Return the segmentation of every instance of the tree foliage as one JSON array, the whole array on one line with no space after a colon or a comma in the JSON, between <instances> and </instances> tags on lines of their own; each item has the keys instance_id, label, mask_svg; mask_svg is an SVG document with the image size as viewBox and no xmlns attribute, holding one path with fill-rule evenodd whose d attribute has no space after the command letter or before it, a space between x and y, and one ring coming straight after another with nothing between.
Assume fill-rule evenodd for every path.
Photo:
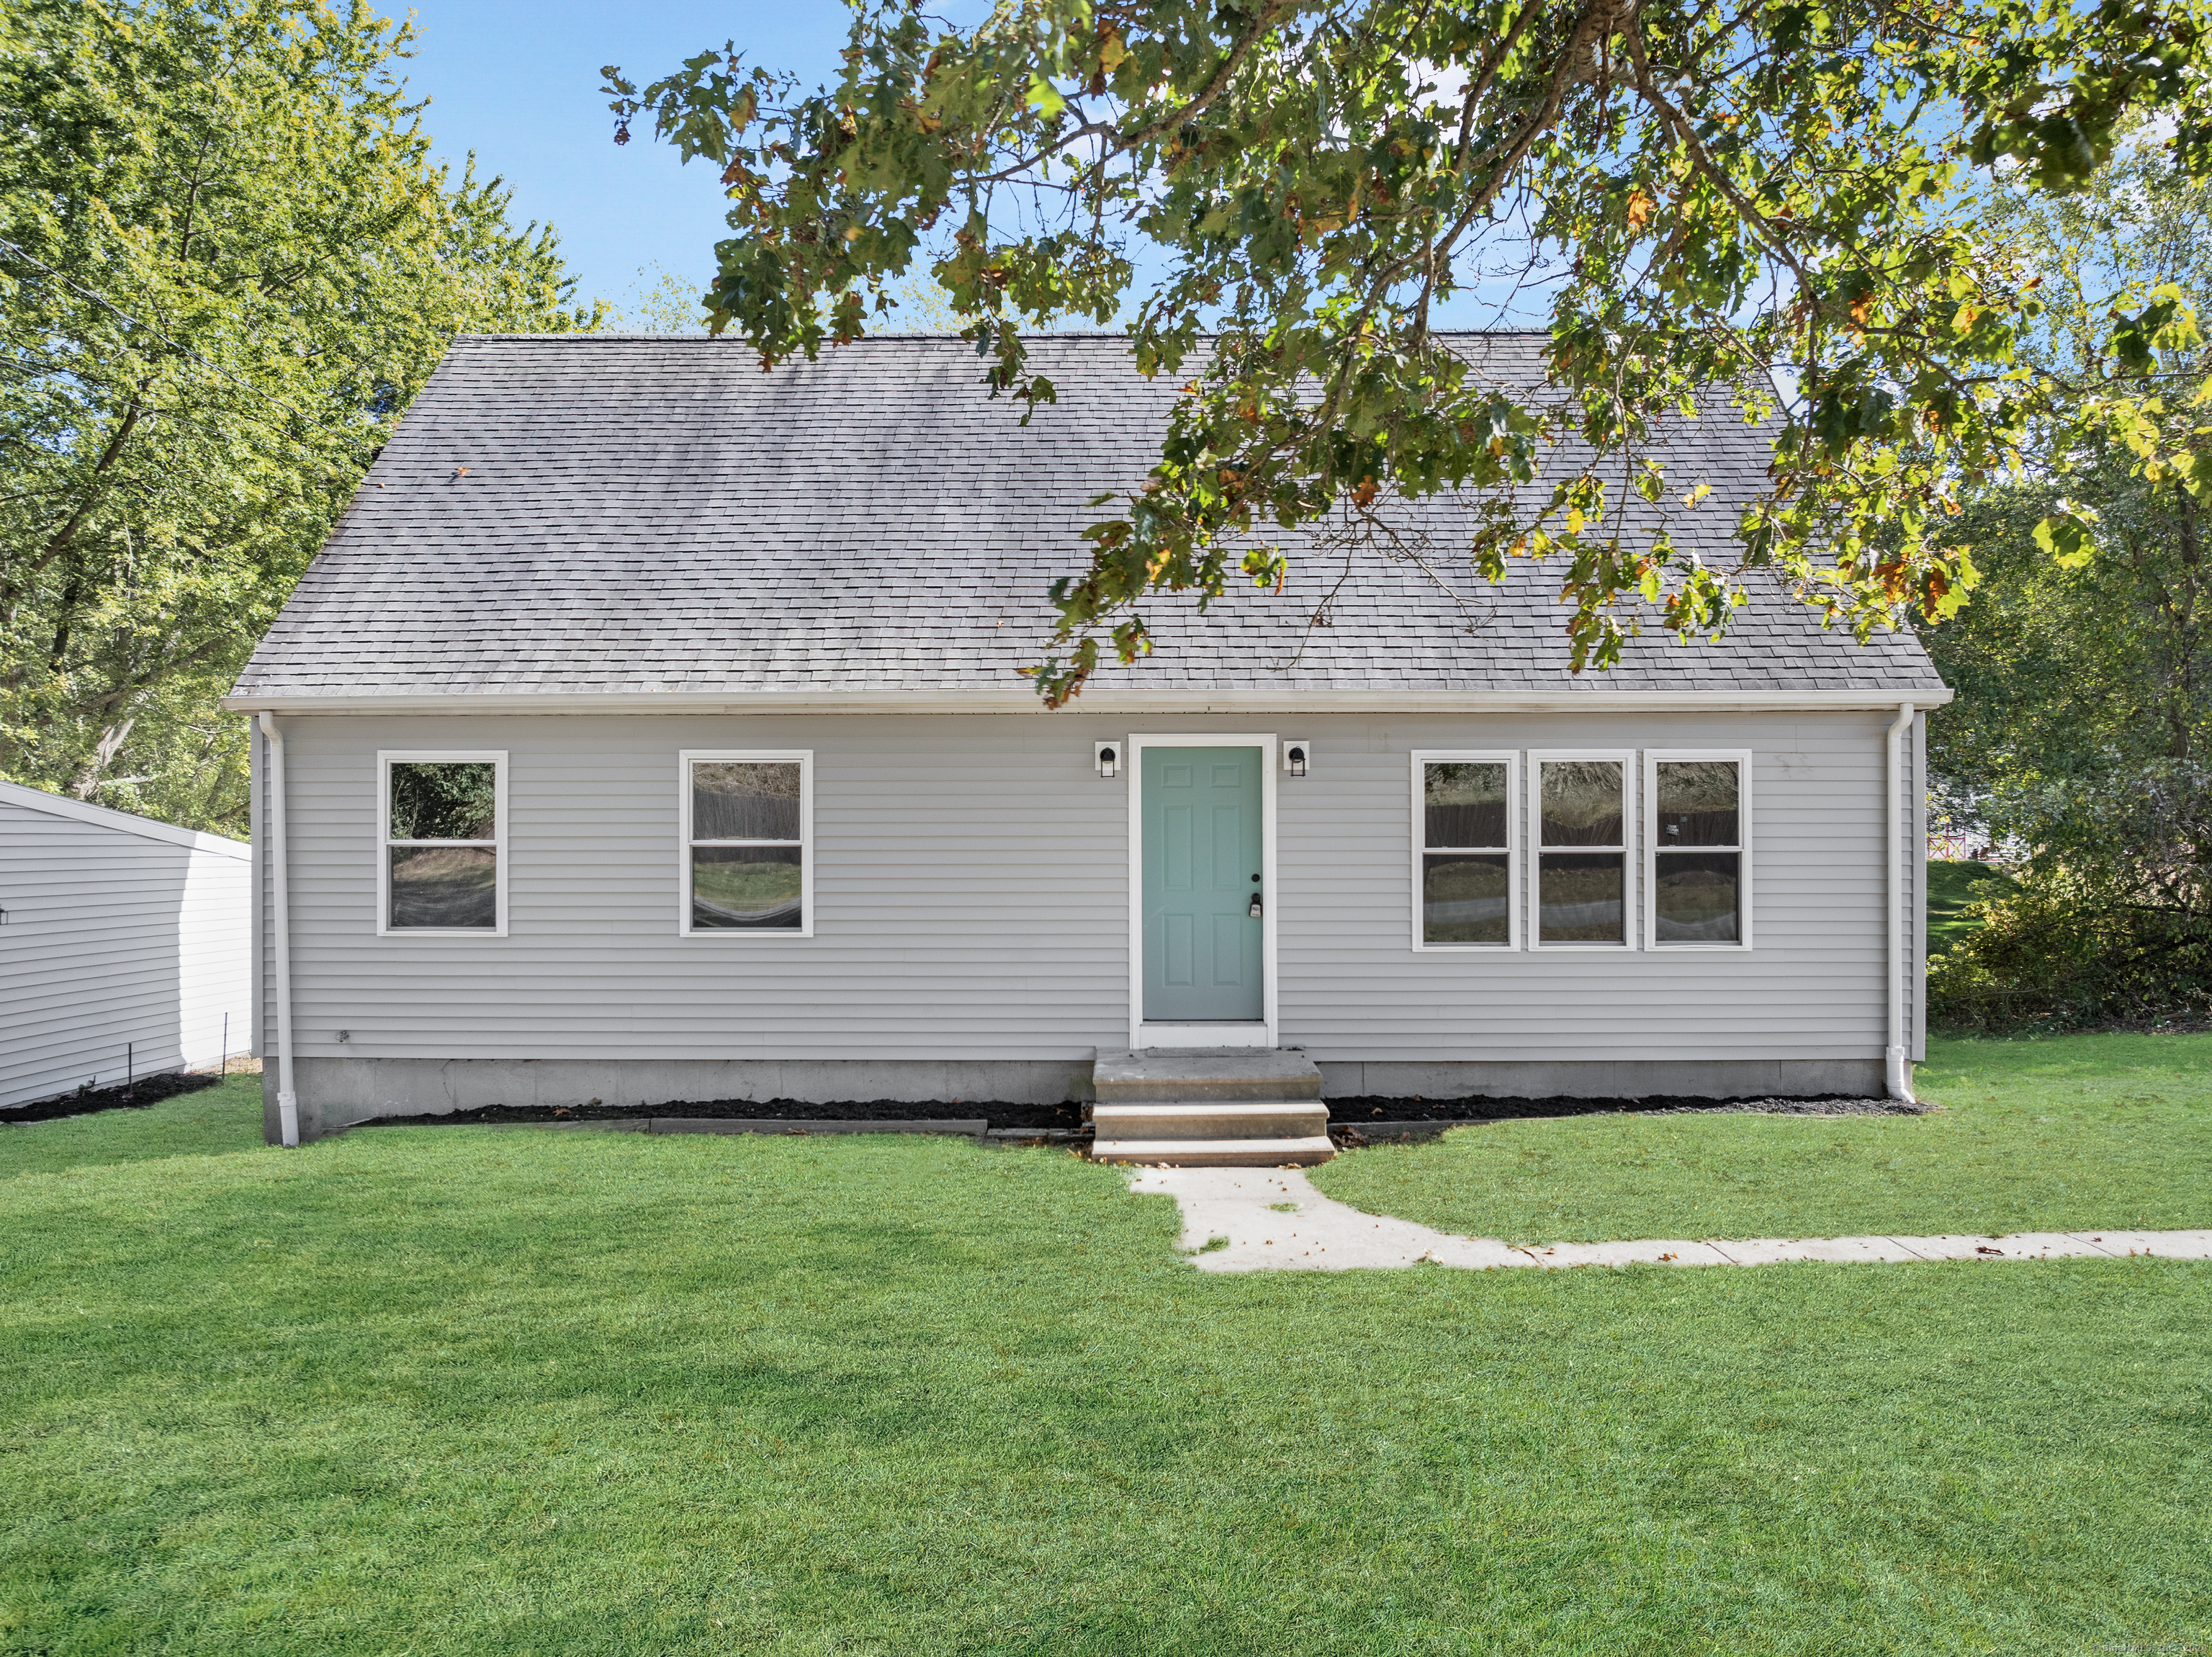
<instances>
[{"instance_id":1,"label":"tree foliage","mask_svg":"<svg viewBox=\"0 0 2212 1657\"><path fill-rule=\"evenodd\" d=\"M395 71L410 36L359 3L335 9L312 0L155 0L105 7L82 0L15 0L0 22L0 774L200 826L243 826L243 729L213 708L348 500L377 447L457 330L572 328L592 319L565 307L568 287L550 232L512 228L500 185L438 168Z\"/></svg>"},{"instance_id":2,"label":"tree foliage","mask_svg":"<svg viewBox=\"0 0 2212 1657\"><path fill-rule=\"evenodd\" d=\"M1970 605L1924 637L1957 701L1930 717L1930 767L1953 813L1979 823L2025 863L2018 891L1991 894L1975 933L1930 966L1931 1006L1954 1022L2081 1021L2203 1008L2212 996L2212 545L2194 457L2211 434L2185 394L2212 366L2199 348L2163 351L2145 382L2152 390L2123 426L2047 431L2027 472L1972 495L1948 533L1973 544L1984 577ZM2130 143L2081 192L2054 202L2007 189L1994 192L1988 224L2035 259L2048 301L2022 355L2062 375L2075 375L2095 345L2095 299L2113 289L2169 292L2195 308L2212 299L2212 187L2175 175L2150 147Z\"/></svg>"},{"instance_id":3,"label":"tree foliage","mask_svg":"<svg viewBox=\"0 0 2212 1657\"><path fill-rule=\"evenodd\" d=\"M1931 721L1931 765L1963 807L1978 808L2002 836L2077 868L2133 858L2130 883L2161 879L2150 870L2176 844L2172 825L2190 815L2188 776L2212 757L2212 526L2195 478L2207 415L2180 395L2144 397L2123 428L2051 429L2038 442L2032 469L1971 495L1947 535L1973 545L1984 576L1972 605L1924 637L1958 700ZM2140 145L2129 147L2078 195L2054 203L2004 192L1992 205L1990 228L2034 257L2051 299L2022 356L2056 375L2075 374L2094 344L2094 300L2106 290L2165 291L2191 308L2212 300L2212 186L2177 178ZM2161 352L2144 383L2154 392L2192 388L2212 368L2202 347ZM2077 527L2078 540L2057 543L2050 527L2057 517Z\"/></svg>"},{"instance_id":4,"label":"tree foliage","mask_svg":"<svg viewBox=\"0 0 2212 1657\"><path fill-rule=\"evenodd\" d=\"M1056 588L1061 649L1036 670L1049 702L1073 696L1099 661L1102 633L1125 662L1149 648L1139 603L1149 592L1283 581L1279 531L1448 488L1482 503L1471 560L1494 578L1514 555L1559 559L1576 665L1608 665L1646 617L1684 637L1723 631L1749 568L1773 569L1832 623L1868 631L1952 613L1975 573L1967 548L1929 532L2052 424L2119 429L2140 415L2157 348L2193 338L2193 315L2170 293L2106 295L2065 371L2023 362L2019 345L2043 306L2034 264L1979 225L1994 170L2044 193L2075 189L2109 157L2123 122L2145 108L2169 116L2162 164L2197 171L2208 155L2206 13L2197 0L1004 0L974 28L939 27L912 5L857 0L842 76L811 93L724 48L644 87L609 69L620 141L635 122L722 169L732 229L708 303L770 362L860 336L908 267L925 263L986 358L991 386L1036 408L1055 391L1026 366L1022 331L1054 314L1110 318L1133 296L1139 367L1188 379L1149 484L1089 531L1089 564ZM1662 423L1692 414L1774 423L1769 484L1736 526L1737 563L1711 569L1671 533L1701 496L1651 451ZM1510 283L1548 308L1553 393L1540 398L1485 378L1433 326L1444 302ZM1632 493L1663 509L1656 531L1630 537L1620 509Z\"/></svg>"}]
</instances>

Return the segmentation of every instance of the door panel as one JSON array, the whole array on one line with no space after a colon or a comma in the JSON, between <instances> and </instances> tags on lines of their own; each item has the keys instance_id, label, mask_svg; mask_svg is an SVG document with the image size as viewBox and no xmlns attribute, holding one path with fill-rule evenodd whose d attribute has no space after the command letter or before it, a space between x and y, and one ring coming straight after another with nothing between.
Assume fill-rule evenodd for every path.
<instances>
[{"instance_id":1,"label":"door panel","mask_svg":"<svg viewBox=\"0 0 2212 1657\"><path fill-rule=\"evenodd\" d=\"M1253 897L1269 898L1254 877L1262 873L1261 750L1252 747L1146 748L1140 751L1144 1019L1157 1022L1257 1022L1264 1017L1262 949L1264 922L1249 913Z\"/></svg>"}]
</instances>

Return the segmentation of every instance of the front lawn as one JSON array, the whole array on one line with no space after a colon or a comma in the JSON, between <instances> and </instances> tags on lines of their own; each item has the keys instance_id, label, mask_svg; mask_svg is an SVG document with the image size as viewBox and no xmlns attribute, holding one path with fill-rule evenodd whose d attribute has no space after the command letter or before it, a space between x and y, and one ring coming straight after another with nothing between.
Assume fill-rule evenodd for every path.
<instances>
[{"instance_id":1,"label":"front lawn","mask_svg":"<svg viewBox=\"0 0 2212 1657\"><path fill-rule=\"evenodd\" d=\"M1203 1276L1176 1257L1173 1208L1066 1154L983 1150L963 1142L378 1129L289 1153L258 1148L256 1093L234 1086L192 1131L159 1113L210 1109L206 1093L141 1112L1 1131L0 1194L0 1652L202 1654L1605 1654L2068 1653L2212 1642L2212 1267L2150 1260L1695 1270ZM2004 1069L2011 1049L1946 1050L1951 1082L2049 1099L2096 1084ZM2118 1087L2172 1093L2172 1081L2140 1073Z\"/></svg>"},{"instance_id":2,"label":"front lawn","mask_svg":"<svg viewBox=\"0 0 2212 1657\"><path fill-rule=\"evenodd\" d=\"M1314 1183L1343 1203L1461 1233L1528 1243L1636 1238L1735 1238L2060 1230L2198 1228L2212 1225L2212 1036L2094 1035L2039 1040L1931 1040L1915 1091L1942 1109L1922 1117L1791 1117L1744 1114L1612 1115L1508 1122L1455 1130L1429 1144L1366 1150L1317 1171Z\"/></svg>"}]
</instances>

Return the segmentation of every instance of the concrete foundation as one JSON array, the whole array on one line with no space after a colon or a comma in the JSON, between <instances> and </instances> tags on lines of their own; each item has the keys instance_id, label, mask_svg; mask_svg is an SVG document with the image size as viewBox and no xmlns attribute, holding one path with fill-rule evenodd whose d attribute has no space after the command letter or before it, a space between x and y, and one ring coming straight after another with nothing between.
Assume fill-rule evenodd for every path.
<instances>
[{"instance_id":1,"label":"concrete foundation","mask_svg":"<svg viewBox=\"0 0 2212 1657\"><path fill-rule=\"evenodd\" d=\"M1885 1098L1884 1062L1879 1055L1863 1059L1766 1060L1563 1061L1534 1063L1370 1061L1346 1063L1319 1059L1323 1097L1333 1100L1365 1096L1442 1100L1462 1098L1638 1098L1674 1096L1711 1100L1832 1095Z\"/></svg>"},{"instance_id":2,"label":"concrete foundation","mask_svg":"<svg viewBox=\"0 0 2212 1657\"><path fill-rule=\"evenodd\" d=\"M1049 1061L831 1060L633 1061L303 1058L296 1062L301 1139L306 1142L374 1118L447 1113L488 1106L654 1105L677 1100L903 1100L920 1106L990 1102L1050 1104L1091 1101L1093 1064L1085 1057ZM1885 1093L1882 1060L1565 1061L1524 1063L1318 1061L1322 1097L1638 1098L1662 1095L1716 1099L1833 1094L1879 1098ZM1119 1067L1141 1074L1157 1056L1101 1055L1109 1093ZM277 1143L275 1064L264 1071L264 1133ZM1305 1098L1311 1084L1284 1091L1285 1077L1255 1078L1255 1096ZM1259 1067L1275 1056L1251 1054L1238 1062Z\"/></svg>"},{"instance_id":3,"label":"concrete foundation","mask_svg":"<svg viewBox=\"0 0 2212 1657\"><path fill-rule=\"evenodd\" d=\"M970 1102L1052 1104L1089 1101L1091 1064L1088 1056L1063 1061L731 1060L727 1061L443 1060L408 1058L303 1058L295 1063L302 1142L375 1118L447 1113L489 1106L651 1105L678 1101L792 1100L811 1103L892 1100L923 1105ZM277 1144L275 1063L264 1072L264 1138Z\"/></svg>"}]
</instances>

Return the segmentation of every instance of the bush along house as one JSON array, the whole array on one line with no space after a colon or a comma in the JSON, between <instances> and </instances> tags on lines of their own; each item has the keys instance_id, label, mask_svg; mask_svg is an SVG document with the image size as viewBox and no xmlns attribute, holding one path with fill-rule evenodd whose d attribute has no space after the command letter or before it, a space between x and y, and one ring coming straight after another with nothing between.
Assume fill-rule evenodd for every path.
<instances>
[{"instance_id":1,"label":"bush along house","mask_svg":"<svg viewBox=\"0 0 2212 1657\"><path fill-rule=\"evenodd\" d=\"M1286 591L1147 604L1158 653L1048 714L1019 668L1045 654L1050 579L1078 561L1093 497L1142 484L1176 387L1135 375L1120 338L1066 334L1035 347L1060 398L1030 421L979 387L972 350L954 338L877 338L763 375L743 344L687 337L462 337L406 417L225 705L256 718L257 980L271 1139L313 1138L368 1118L475 1107L692 1100L910 1101L922 1118L953 1101L1091 1101L1102 1156L1285 1162L1325 1156L1328 1097L1905 1095L1923 1039L1923 710L1949 698L1911 635L1857 643L1777 592L1758 594L1721 643L1637 638L1613 671L1571 673L1555 570L1522 564L1495 588L1466 571L1467 503L1402 503L1405 536L1387 551L1297 544ZM1713 489L1674 533L1717 563L1767 460L1763 432L1720 411L1674 430L1674 460ZM1488 374L1539 377L1538 337L1462 336Z\"/></svg>"}]
</instances>

